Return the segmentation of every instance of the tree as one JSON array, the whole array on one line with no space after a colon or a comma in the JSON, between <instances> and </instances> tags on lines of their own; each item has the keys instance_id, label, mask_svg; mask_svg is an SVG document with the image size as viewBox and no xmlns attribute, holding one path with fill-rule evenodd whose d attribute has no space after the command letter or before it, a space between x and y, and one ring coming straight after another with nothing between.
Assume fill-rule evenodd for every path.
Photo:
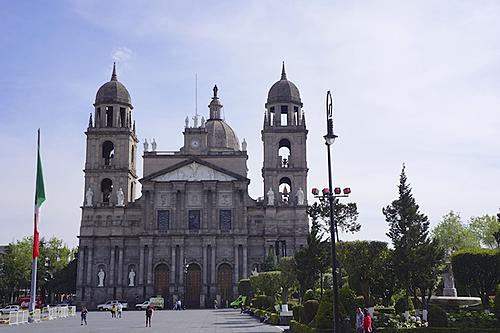
<instances>
[{"instance_id":1,"label":"tree","mask_svg":"<svg viewBox=\"0 0 500 333\"><path fill-rule=\"evenodd\" d=\"M280 283L282 290L282 300L283 304L288 304L288 290L295 284L296 280L296 263L294 257L282 257L280 261L279 267L281 272L280 277Z\"/></svg>"},{"instance_id":2,"label":"tree","mask_svg":"<svg viewBox=\"0 0 500 333\"><path fill-rule=\"evenodd\" d=\"M490 295L494 293L496 285L500 283L500 250L484 249L465 249L454 253L451 258L454 277L458 283L465 285L468 289L476 292L481 298L485 311L489 306L488 301Z\"/></svg>"},{"instance_id":3,"label":"tree","mask_svg":"<svg viewBox=\"0 0 500 333\"><path fill-rule=\"evenodd\" d=\"M491 215L486 215L478 217L472 217L470 220L469 227L471 231L480 239L481 244L489 248L496 248L498 244L496 238L494 234L500 229L500 223L495 216Z\"/></svg>"},{"instance_id":4,"label":"tree","mask_svg":"<svg viewBox=\"0 0 500 333\"><path fill-rule=\"evenodd\" d=\"M420 267L416 264L419 260L424 249L429 246L429 222L427 216L421 213L411 192L411 188L407 182L407 178L405 172L405 166L403 165L398 188L399 197L383 210L386 220L389 224L389 231L387 235L392 241L394 248L393 263L398 283L405 291L405 310L408 311L408 302L412 287L411 281L419 274L423 274L422 270L430 268L428 267Z\"/></svg>"},{"instance_id":5,"label":"tree","mask_svg":"<svg viewBox=\"0 0 500 333\"><path fill-rule=\"evenodd\" d=\"M432 239L438 242L447 254L448 253L466 248L480 248L480 241L476 234L469 229L468 226L463 223L459 214L451 211L448 214L444 215L442 219L436 227L432 231Z\"/></svg>"},{"instance_id":6,"label":"tree","mask_svg":"<svg viewBox=\"0 0 500 333\"><path fill-rule=\"evenodd\" d=\"M337 199L335 199L335 215L334 217L338 227L343 232L348 232L353 233L357 232L361 229L361 225L357 220L359 214L358 212L356 203L343 204ZM317 221L320 227L322 232L326 232L326 234L330 234L330 210L329 201L324 198L320 198L319 202L315 202L307 208L307 214L311 217L312 221Z\"/></svg>"},{"instance_id":7,"label":"tree","mask_svg":"<svg viewBox=\"0 0 500 333\"><path fill-rule=\"evenodd\" d=\"M280 271L273 271L271 272L261 272L256 275L250 277L250 282L253 289L262 294L269 296L275 297L280 289Z\"/></svg>"},{"instance_id":8,"label":"tree","mask_svg":"<svg viewBox=\"0 0 500 333\"><path fill-rule=\"evenodd\" d=\"M277 266L276 260L274 255L270 253L268 256L267 256L262 268L262 271L267 272L272 271L276 271L278 267Z\"/></svg>"}]
</instances>

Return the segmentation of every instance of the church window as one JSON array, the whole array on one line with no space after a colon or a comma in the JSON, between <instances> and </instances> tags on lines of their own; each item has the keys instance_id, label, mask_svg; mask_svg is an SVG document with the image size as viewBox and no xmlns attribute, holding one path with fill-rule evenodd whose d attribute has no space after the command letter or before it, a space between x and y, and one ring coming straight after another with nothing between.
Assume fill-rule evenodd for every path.
<instances>
[{"instance_id":1,"label":"church window","mask_svg":"<svg viewBox=\"0 0 500 333\"><path fill-rule=\"evenodd\" d=\"M201 226L201 211L199 210L189 210L188 215L188 229L191 230L199 230Z\"/></svg>"},{"instance_id":2,"label":"church window","mask_svg":"<svg viewBox=\"0 0 500 333\"><path fill-rule=\"evenodd\" d=\"M169 229L170 217L170 211L168 210L158 210L157 213L157 227L159 231L164 231Z\"/></svg>"},{"instance_id":3,"label":"church window","mask_svg":"<svg viewBox=\"0 0 500 333\"><path fill-rule=\"evenodd\" d=\"M102 202L109 203L110 199L110 196L113 189L113 185L111 180L108 178L106 178L101 181Z\"/></svg>"},{"instance_id":4,"label":"church window","mask_svg":"<svg viewBox=\"0 0 500 333\"><path fill-rule=\"evenodd\" d=\"M110 163L114 156L114 144L110 141L105 141L102 146L102 156L104 160L104 164L106 165L110 165Z\"/></svg>"},{"instance_id":5,"label":"church window","mask_svg":"<svg viewBox=\"0 0 500 333\"><path fill-rule=\"evenodd\" d=\"M111 106L107 106L106 109L106 127L112 127L113 125L113 107Z\"/></svg>"},{"instance_id":6,"label":"church window","mask_svg":"<svg viewBox=\"0 0 500 333\"><path fill-rule=\"evenodd\" d=\"M288 124L288 106L284 105L282 105L281 108L281 117L280 122L281 120L281 126L287 126Z\"/></svg>"},{"instance_id":7,"label":"church window","mask_svg":"<svg viewBox=\"0 0 500 333\"><path fill-rule=\"evenodd\" d=\"M96 111L96 114L95 127L101 127L101 110L99 106Z\"/></svg>"},{"instance_id":8,"label":"church window","mask_svg":"<svg viewBox=\"0 0 500 333\"><path fill-rule=\"evenodd\" d=\"M287 139L281 139L279 143L279 149L278 154L280 158L280 166L284 168L288 168L289 166L291 149L291 145L289 140Z\"/></svg>"},{"instance_id":9,"label":"church window","mask_svg":"<svg viewBox=\"0 0 500 333\"><path fill-rule=\"evenodd\" d=\"M297 106L294 106L294 118L293 123L294 125L298 125L298 124L299 120L298 122L299 117L298 110L299 110Z\"/></svg>"},{"instance_id":10,"label":"church window","mask_svg":"<svg viewBox=\"0 0 500 333\"><path fill-rule=\"evenodd\" d=\"M282 202L287 203L289 202L289 197L292 189L291 188L291 181L288 177L284 177L280 179L279 186L279 191L281 195Z\"/></svg>"},{"instance_id":11,"label":"church window","mask_svg":"<svg viewBox=\"0 0 500 333\"><path fill-rule=\"evenodd\" d=\"M229 209L222 209L220 210L219 211L219 226L222 231L226 231L231 230L232 218L232 211Z\"/></svg>"},{"instance_id":12,"label":"church window","mask_svg":"<svg viewBox=\"0 0 500 333\"><path fill-rule=\"evenodd\" d=\"M126 127L126 119L125 108L120 108L120 127Z\"/></svg>"}]
</instances>

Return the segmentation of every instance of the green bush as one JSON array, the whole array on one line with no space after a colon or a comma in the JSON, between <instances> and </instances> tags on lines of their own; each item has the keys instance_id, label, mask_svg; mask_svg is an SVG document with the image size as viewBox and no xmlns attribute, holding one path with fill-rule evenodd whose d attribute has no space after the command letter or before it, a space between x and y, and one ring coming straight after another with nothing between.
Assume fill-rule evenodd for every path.
<instances>
[{"instance_id":1,"label":"green bush","mask_svg":"<svg viewBox=\"0 0 500 333\"><path fill-rule=\"evenodd\" d=\"M290 331L293 333L313 333L313 329L306 325L297 321L293 320L290 323Z\"/></svg>"},{"instance_id":2,"label":"green bush","mask_svg":"<svg viewBox=\"0 0 500 333\"><path fill-rule=\"evenodd\" d=\"M251 296L251 289L250 279L241 279L238 284L238 291L240 295L247 296L247 297Z\"/></svg>"},{"instance_id":3,"label":"green bush","mask_svg":"<svg viewBox=\"0 0 500 333\"><path fill-rule=\"evenodd\" d=\"M491 328L498 327L498 322L495 318L495 315L492 313L486 313L481 309L475 311L471 311L469 310L461 310L457 312L453 312L448 315L448 321L449 327L460 328L467 328L471 327L478 328Z\"/></svg>"},{"instance_id":4,"label":"green bush","mask_svg":"<svg viewBox=\"0 0 500 333\"><path fill-rule=\"evenodd\" d=\"M304 306L302 305L296 305L293 309L293 316L295 320L299 322L303 322L303 316Z\"/></svg>"},{"instance_id":5,"label":"green bush","mask_svg":"<svg viewBox=\"0 0 500 333\"><path fill-rule=\"evenodd\" d=\"M496 288L496 292L494 300L494 312L497 320L500 324L500 283Z\"/></svg>"},{"instance_id":6,"label":"green bush","mask_svg":"<svg viewBox=\"0 0 500 333\"><path fill-rule=\"evenodd\" d=\"M392 328L378 328L376 332L385 333L498 333L498 329L492 329L470 328L460 328L438 327L430 327L408 328L396 328L390 327Z\"/></svg>"},{"instance_id":7,"label":"green bush","mask_svg":"<svg viewBox=\"0 0 500 333\"><path fill-rule=\"evenodd\" d=\"M355 319L355 313L356 303L355 296L356 298L355 292L348 287L342 287L339 291L339 298L341 306L340 308L340 312L342 316L342 317L349 316L349 317L352 323Z\"/></svg>"},{"instance_id":8,"label":"green bush","mask_svg":"<svg viewBox=\"0 0 500 333\"><path fill-rule=\"evenodd\" d=\"M313 300L309 300L303 304L304 307L302 319L303 319L302 322L306 324L310 323L314 318L318 310L319 306L319 302L316 300L311 299Z\"/></svg>"},{"instance_id":9,"label":"green bush","mask_svg":"<svg viewBox=\"0 0 500 333\"><path fill-rule=\"evenodd\" d=\"M333 310L333 303L327 299L324 299L319 305L316 315L310 325L315 328L326 329L332 329L333 313L332 308Z\"/></svg>"},{"instance_id":10,"label":"green bush","mask_svg":"<svg viewBox=\"0 0 500 333\"><path fill-rule=\"evenodd\" d=\"M428 323L429 327L447 327L448 325L448 320L446 312L440 307L438 306L432 305L434 306L430 306L428 313Z\"/></svg>"},{"instance_id":11,"label":"green bush","mask_svg":"<svg viewBox=\"0 0 500 333\"><path fill-rule=\"evenodd\" d=\"M312 289L308 289L305 293L303 297L303 303L307 302L308 300L315 299L314 293Z\"/></svg>"},{"instance_id":12,"label":"green bush","mask_svg":"<svg viewBox=\"0 0 500 333\"><path fill-rule=\"evenodd\" d=\"M271 296L259 295L253 299L252 303L254 307L265 310L270 309L274 312L274 297Z\"/></svg>"},{"instance_id":13,"label":"green bush","mask_svg":"<svg viewBox=\"0 0 500 333\"><path fill-rule=\"evenodd\" d=\"M396 314L400 314L404 313L405 309L405 299L404 295L401 295L401 297L397 299L396 300L394 307L395 308ZM411 298L408 298L408 311L412 311L414 310L414 306Z\"/></svg>"},{"instance_id":14,"label":"green bush","mask_svg":"<svg viewBox=\"0 0 500 333\"><path fill-rule=\"evenodd\" d=\"M269 322L276 325L280 323L280 315L279 315L276 313L271 313L270 316Z\"/></svg>"}]
</instances>

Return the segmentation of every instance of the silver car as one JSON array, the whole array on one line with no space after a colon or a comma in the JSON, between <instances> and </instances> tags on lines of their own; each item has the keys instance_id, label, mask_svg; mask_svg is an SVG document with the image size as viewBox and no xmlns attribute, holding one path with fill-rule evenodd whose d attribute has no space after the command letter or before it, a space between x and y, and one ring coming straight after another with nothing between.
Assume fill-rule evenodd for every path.
<instances>
[{"instance_id":1,"label":"silver car","mask_svg":"<svg viewBox=\"0 0 500 333\"><path fill-rule=\"evenodd\" d=\"M0 314L9 314L11 312L16 312L20 310L20 306L18 305L9 305L5 307L0 309Z\"/></svg>"}]
</instances>

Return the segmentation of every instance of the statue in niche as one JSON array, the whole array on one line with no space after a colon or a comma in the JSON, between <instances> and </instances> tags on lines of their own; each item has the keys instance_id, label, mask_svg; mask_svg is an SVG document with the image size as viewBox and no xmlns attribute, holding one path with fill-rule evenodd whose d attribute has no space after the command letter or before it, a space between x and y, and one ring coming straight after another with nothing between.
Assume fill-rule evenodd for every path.
<instances>
[{"instance_id":1,"label":"statue in niche","mask_svg":"<svg viewBox=\"0 0 500 333\"><path fill-rule=\"evenodd\" d=\"M151 145L152 147L152 151L155 152L157 147L157 144L154 138L153 137Z\"/></svg>"},{"instance_id":2,"label":"statue in niche","mask_svg":"<svg viewBox=\"0 0 500 333\"><path fill-rule=\"evenodd\" d=\"M201 121L201 127L204 128L205 128L205 125L206 121L204 117L205 116L202 116Z\"/></svg>"},{"instance_id":3,"label":"statue in niche","mask_svg":"<svg viewBox=\"0 0 500 333\"><path fill-rule=\"evenodd\" d=\"M124 206L124 194L122 188L119 188L119 189L116 194L117 198L117 206Z\"/></svg>"},{"instance_id":4,"label":"statue in niche","mask_svg":"<svg viewBox=\"0 0 500 333\"><path fill-rule=\"evenodd\" d=\"M271 187L267 193L268 201L268 206L273 206L274 204L275 199L274 196L274 192Z\"/></svg>"},{"instance_id":5,"label":"statue in niche","mask_svg":"<svg viewBox=\"0 0 500 333\"><path fill-rule=\"evenodd\" d=\"M243 139L242 144L242 151L246 151L247 149L247 143L245 139Z\"/></svg>"},{"instance_id":6,"label":"statue in niche","mask_svg":"<svg viewBox=\"0 0 500 333\"><path fill-rule=\"evenodd\" d=\"M131 287L135 286L135 279L136 273L135 273L133 268L131 268L129 273L128 276L129 282L128 286Z\"/></svg>"},{"instance_id":7,"label":"statue in niche","mask_svg":"<svg viewBox=\"0 0 500 333\"><path fill-rule=\"evenodd\" d=\"M143 144L144 148L144 152L147 152L149 149L149 145L147 139L145 139Z\"/></svg>"},{"instance_id":8,"label":"statue in niche","mask_svg":"<svg viewBox=\"0 0 500 333\"><path fill-rule=\"evenodd\" d=\"M296 193L297 203L299 205L303 205L305 200L304 193L302 189L303 188L299 188Z\"/></svg>"},{"instance_id":9,"label":"statue in niche","mask_svg":"<svg viewBox=\"0 0 500 333\"><path fill-rule=\"evenodd\" d=\"M100 268L100 269L97 275L98 277L98 287L104 287L105 272L104 272L103 268Z\"/></svg>"},{"instance_id":10,"label":"statue in niche","mask_svg":"<svg viewBox=\"0 0 500 333\"><path fill-rule=\"evenodd\" d=\"M189 118L190 117L186 116L185 121L185 128L188 128L189 126Z\"/></svg>"},{"instance_id":11,"label":"statue in niche","mask_svg":"<svg viewBox=\"0 0 500 333\"><path fill-rule=\"evenodd\" d=\"M92 206L92 202L94 193L90 187L89 187L87 191L85 197L86 195L86 201L85 206L90 207Z\"/></svg>"}]
</instances>

